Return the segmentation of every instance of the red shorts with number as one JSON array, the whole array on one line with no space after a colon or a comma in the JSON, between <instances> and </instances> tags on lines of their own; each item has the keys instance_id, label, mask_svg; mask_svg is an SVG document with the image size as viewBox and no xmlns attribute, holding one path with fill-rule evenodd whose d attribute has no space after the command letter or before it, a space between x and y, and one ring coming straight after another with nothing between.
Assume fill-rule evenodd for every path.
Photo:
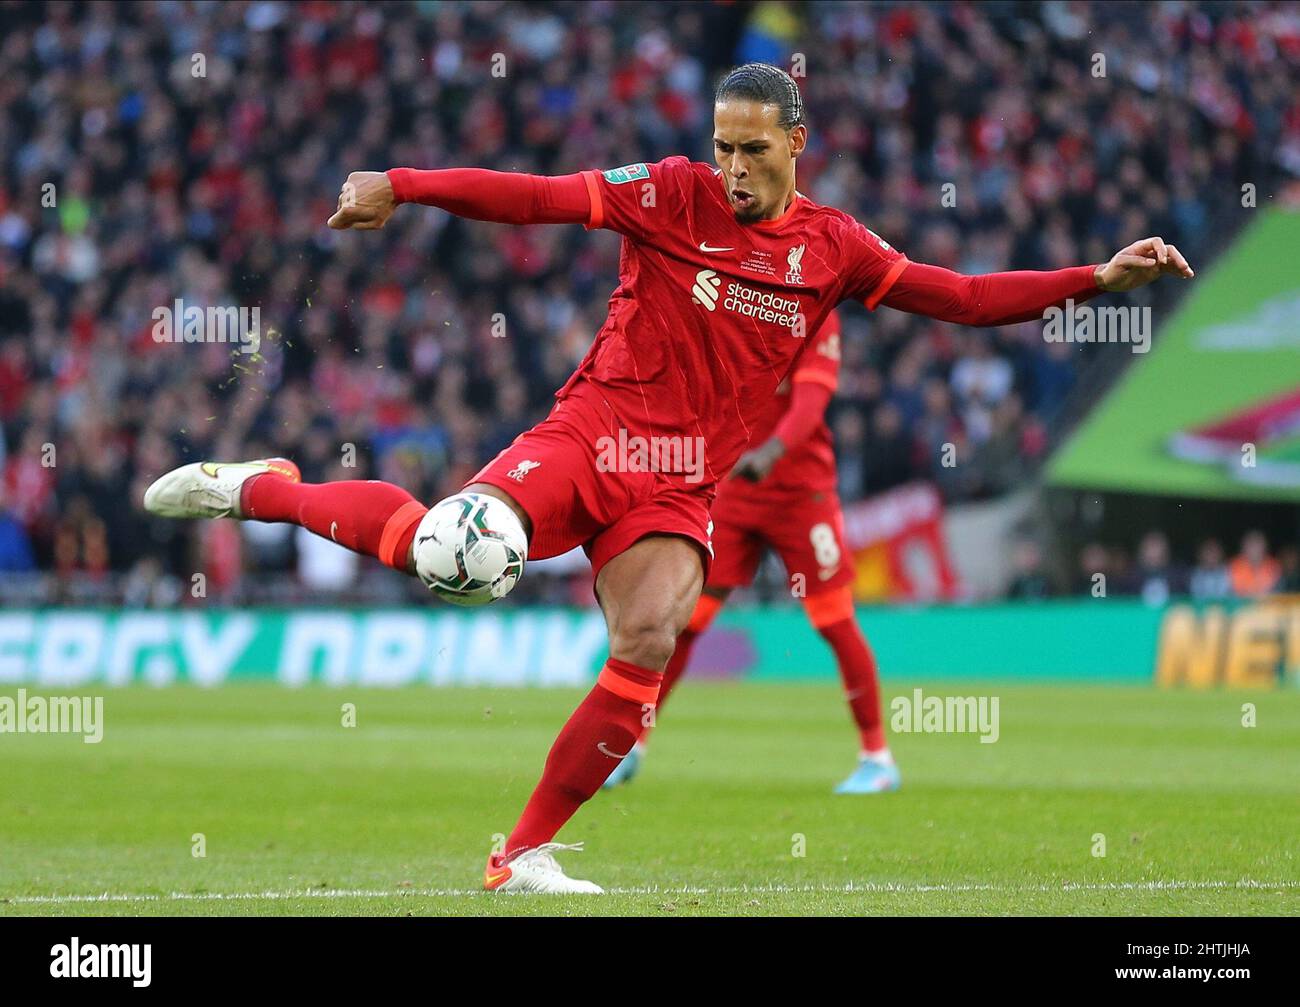
<instances>
[{"instance_id":1,"label":"red shorts with number","mask_svg":"<svg viewBox=\"0 0 1300 1007\"><path fill-rule=\"evenodd\" d=\"M697 545L706 578L712 561L710 509L716 484L690 481L687 475L663 472L602 470L597 459L605 436L618 443L621 424L596 387L580 379L542 422L525 432L468 482L488 483L507 492L530 517L533 529L529 547L529 559L543 559L562 554L581 544L597 575L605 563L641 539L655 533L682 536Z\"/></svg>"},{"instance_id":2,"label":"red shorts with number","mask_svg":"<svg viewBox=\"0 0 1300 1007\"><path fill-rule=\"evenodd\" d=\"M845 544L842 511L838 496L835 492L765 493L761 486L734 478L722 481L713 508L715 561L706 581L709 587L734 588L750 585L766 548L771 548L780 556L791 578L802 574L804 595L810 597L852 584L855 574L851 556Z\"/></svg>"}]
</instances>

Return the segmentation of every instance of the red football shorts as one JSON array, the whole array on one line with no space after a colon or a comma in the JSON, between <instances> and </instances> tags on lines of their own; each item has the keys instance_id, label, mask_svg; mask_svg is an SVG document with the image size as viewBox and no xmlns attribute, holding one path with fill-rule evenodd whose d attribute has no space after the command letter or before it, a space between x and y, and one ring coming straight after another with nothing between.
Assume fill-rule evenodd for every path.
<instances>
[{"instance_id":1,"label":"red football shorts","mask_svg":"<svg viewBox=\"0 0 1300 1007\"><path fill-rule=\"evenodd\" d=\"M644 465L602 464L602 448L619 442L620 422L595 386L580 379L543 422L523 433L468 482L483 482L506 491L530 517L533 528L529 549L529 559L548 559L582 544L596 574L613 557L648 535L667 534L682 536L698 546L706 578L712 561L710 508L716 485L706 482L692 483L686 474L646 471Z\"/></svg>"},{"instance_id":2,"label":"red football shorts","mask_svg":"<svg viewBox=\"0 0 1300 1007\"><path fill-rule=\"evenodd\" d=\"M764 493L762 485L731 478L721 482L712 512L715 523L713 538L716 558L708 577L707 586L722 588L745 587L752 582L766 547L778 553L790 577L801 576L803 596L810 597L852 584L855 576L851 555L845 544L841 505L836 492L813 492L803 495Z\"/></svg>"}]
</instances>

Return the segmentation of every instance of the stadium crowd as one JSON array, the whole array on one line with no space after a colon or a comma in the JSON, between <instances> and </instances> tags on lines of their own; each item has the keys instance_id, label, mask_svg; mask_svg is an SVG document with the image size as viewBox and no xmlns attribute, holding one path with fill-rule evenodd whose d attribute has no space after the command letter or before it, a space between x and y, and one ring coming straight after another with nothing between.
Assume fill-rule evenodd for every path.
<instances>
[{"instance_id":1,"label":"stadium crowd","mask_svg":"<svg viewBox=\"0 0 1300 1007\"><path fill-rule=\"evenodd\" d=\"M685 153L709 161L710 89L720 69L751 58L779 63L802 77L812 140L798 168L804 193L854 214L913 258L972 273L1099 262L1133 238L1162 233L1200 266L1235 222L1242 182L1300 175L1300 20L1293 6L1084 4L1022 5L262 3L0 4L0 570L54 570L50 597L73 598L111 581L129 602L165 604L191 591L190 571L204 570L207 596L247 598L257 589L398 597L417 589L288 527L150 521L138 505L149 478L185 460L290 455L309 479L386 478L431 501L451 491L544 412L600 325L617 273L617 236L562 227L513 228L465 222L428 209L402 211L380 234L336 234L323 227L349 169L470 165L554 174ZM891 311L846 310L842 382L831 412L847 501L917 479L932 479L950 502L996 496L1028 479L1067 422L1072 393L1088 370L1127 348L1045 343L1040 324L971 331ZM175 302L259 307L261 347L156 342L153 311ZM296 571L292 587L247 571ZM1171 283L1142 296L1172 297ZM949 443L958 464L940 464Z\"/></svg>"},{"instance_id":2,"label":"stadium crowd","mask_svg":"<svg viewBox=\"0 0 1300 1007\"><path fill-rule=\"evenodd\" d=\"M1067 593L1095 597L1136 597L1155 607L1178 597L1207 602L1257 598L1274 594L1300 594L1300 549L1288 543L1272 554L1266 534L1256 528L1243 534L1238 552L1229 558L1220 539L1211 536L1199 541L1193 562L1174 557L1167 535L1159 530L1148 531L1139 541L1134 555L1126 547L1091 541L1078 552L1077 568L1067 585L1057 584L1048 571L1041 551L1034 540L1019 541L1013 556L1014 576L1006 592L1009 598L1032 601Z\"/></svg>"}]
</instances>

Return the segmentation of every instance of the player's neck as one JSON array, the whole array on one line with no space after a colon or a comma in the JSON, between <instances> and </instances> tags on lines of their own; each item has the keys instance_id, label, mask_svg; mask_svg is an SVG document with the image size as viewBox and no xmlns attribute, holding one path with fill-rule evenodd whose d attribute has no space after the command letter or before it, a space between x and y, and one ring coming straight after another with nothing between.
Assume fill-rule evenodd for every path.
<instances>
[{"instance_id":1,"label":"player's neck","mask_svg":"<svg viewBox=\"0 0 1300 1007\"><path fill-rule=\"evenodd\" d=\"M773 222L781 219L789 212L797 197L797 191L792 181L790 188L782 200L781 200L770 214L761 218L760 222Z\"/></svg>"}]
</instances>

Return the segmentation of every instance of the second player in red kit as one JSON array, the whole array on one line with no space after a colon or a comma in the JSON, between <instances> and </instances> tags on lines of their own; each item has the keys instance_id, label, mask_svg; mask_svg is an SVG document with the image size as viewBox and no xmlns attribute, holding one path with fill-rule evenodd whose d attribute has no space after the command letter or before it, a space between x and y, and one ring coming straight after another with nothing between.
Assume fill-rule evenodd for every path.
<instances>
[{"instance_id":1,"label":"second player in red kit","mask_svg":"<svg viewBox=\"0 0 1300 1007\"><path fill-rule=\"evenodd\" d=\"M824 414L838 384L841 335L838 313L833 313L810 340L793 373L766 404L754 431L756 446L741 457L730 478L722 482L712 509L715 559L700 598L668 664L658 698L660 709L684 672L699 636L705 631L733 589L749 586L767 549L774 550L784 563L792 596L801 600L809 619L835 653L849 707L859 734L859 761L853 772L836 789L837 793L874 793L898 789L901 780L885 739L875 658L856 622L851 587L856 573L846 543L831 434ZM629 780L639 771L646 749L649 729L606 781L607 788Z\"/></svg>"}]
</instances>

